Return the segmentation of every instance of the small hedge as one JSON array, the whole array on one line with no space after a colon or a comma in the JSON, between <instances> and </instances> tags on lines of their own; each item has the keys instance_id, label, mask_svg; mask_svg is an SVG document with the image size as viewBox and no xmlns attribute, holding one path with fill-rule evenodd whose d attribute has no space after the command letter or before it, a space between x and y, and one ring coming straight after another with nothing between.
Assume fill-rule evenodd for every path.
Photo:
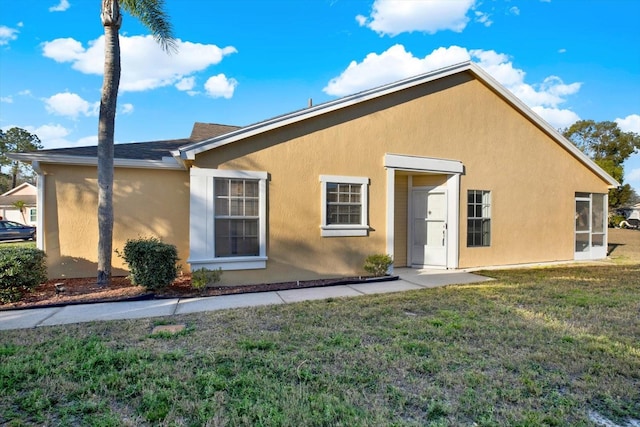
<instances>
[{"instance_id":1,"label":"small hedge","mask_svg":"<svg viewBox=\"0 0 640 427\"><path fill-rule=\"evenodd\" d=\"M116 251L117 254L122 257L129 266L130 274L130 278L133 284L140 285L151 290L163 288L170 285L174 281L177 276L179 266L176 246L164 243L160 239L153 237L148 238L143 238L127 240L122 253Z\"/></svg>"},{"instance_id":2,"label":"small hedge","mask_svg":"<svg viewBox=\"0 0 640 427\"><path fill-rule=\"evenodd\" d=\"M221 280L222 273L222 269L212 270L202 268L192 272L192 287L196 289L202 290L217 283Z\"/></svg>"},{"instance_id":3,"label":"small hedge","mask_svg":"<svg viewBox=\"0 0 640 427\"><path fill-rule=\"evenodd\" d=\"M45 257L45 253L41 250L33 248L16 247L13 246L0 248L0 302L5 303L19 301L24 293L31 291L36 287L47 280L47 274Z\"/></svg>"},{"instance_id":4,"label":"small hedge","mask_svg":"<svg viewBox=\"0 0 640 427\"><path fill-rule=\"evenodd\" d=\"M392 265L393 261L392 257L386 254L374 254L367 257L364 264L364 270L370 273L374 276L379 277L386 275L389 268Z\"/></svg>"}]
</instances>

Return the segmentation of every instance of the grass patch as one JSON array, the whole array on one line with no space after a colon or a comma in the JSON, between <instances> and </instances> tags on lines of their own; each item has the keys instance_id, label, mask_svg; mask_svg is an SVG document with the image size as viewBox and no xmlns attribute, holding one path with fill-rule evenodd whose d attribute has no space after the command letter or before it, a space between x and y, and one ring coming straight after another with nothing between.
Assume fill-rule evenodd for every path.
<instances>
[{"instance_id":1,"label":"grass patch","mask_svg":"<svg viewBox=\"0 0 640 427\"><path fill-rule=\"evenodd\" d=\"M0 331L0 408L0 424L17 425L252 425L261 426L394 425L595 425L588 414L595 412L621 424L640 417L640 264L491 271L496 281L411 292L176 316L170 321L189 325L188 333L150 338L149 331L164 321L147 319L40 328L36 330Z\"/></svg>"}]
</instances>

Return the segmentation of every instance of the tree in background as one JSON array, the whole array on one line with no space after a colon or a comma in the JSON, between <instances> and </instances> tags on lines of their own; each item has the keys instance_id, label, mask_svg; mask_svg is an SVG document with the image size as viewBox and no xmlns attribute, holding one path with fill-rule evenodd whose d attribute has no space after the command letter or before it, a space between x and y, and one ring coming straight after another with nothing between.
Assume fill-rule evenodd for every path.
<instances>
[{"instance_id":1,"label":"tree in background","mask_svg":"<svg viewBox=\"0 0 640 427\"><path fill-rule=\"evenodd\" d=\"M165 51L175 50L175 44L170 23L164 9L164 0L101 0L101 18L105 36L105 54L104 73L99 115L98 138L98 222L99 231L97 284L103 286L110 283L113 245L113 169L115 120L121 69L119 34L122 20L121 7L128 12L150 30L155 39Z\"/></svg>"},{"instance_id":2,"label":"tree in background","mask_svg":"<svg viewBox=\"0 0 640 427\"><path fill-rule=\"evenodd\" d=\"M597 122L590 120L580 120L567 129L563 130L563 135L571 141L597 164L615 179L622 184L624 179L624 162L640 148L640 135L633 132L624 132L618 127L617 123L609 121ZM629 184L623 184L618 188L609 190L609 208L615 208L623 206L633 201L638 196Z\"/></svg>"},{"instance_id":3,"label":"tree in background","mask_svg":"<svg viewBox=\"0 0 640 427\"><path fill-rule=\"evenodd\" d=\"M0 187L0 194L17 186L21 177L23 181L31 182L33 179L33 171L29 165L20 161L12 160L7 157L7 153L14 153L35 151L43 148L40 139L35 135L21 128L14 127L5 132L0 129L0 167L8 167L10 174L10 184L6 185L7 179L0 179L0 185L9 187L4 190Z\"/></svg>"}]
</instances>

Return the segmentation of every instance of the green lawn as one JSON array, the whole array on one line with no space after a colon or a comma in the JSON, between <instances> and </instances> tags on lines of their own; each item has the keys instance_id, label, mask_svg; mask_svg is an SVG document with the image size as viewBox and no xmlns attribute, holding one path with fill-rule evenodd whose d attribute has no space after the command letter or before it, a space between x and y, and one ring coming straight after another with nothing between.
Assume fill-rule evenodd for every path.
<instances>
[{"instance_id":1,"label":"green lawn","mask_svg":"<svg viewBox=\"0 0 640 427\"><path fill-rule=\"evenodd\" d=\"M600 415L621 425L640 418L640 262L619 247L622 258L604 265L490 271L497 281L394 294L225 311L168 318L97 323L0 332L0 425L97 425L101 426L176 425L283 426L480 425L538 426L597 425L591 420ZM177 335L151 334L152 327L166 322L187 324L187 329Z\"/></svg>"}]
</instances>

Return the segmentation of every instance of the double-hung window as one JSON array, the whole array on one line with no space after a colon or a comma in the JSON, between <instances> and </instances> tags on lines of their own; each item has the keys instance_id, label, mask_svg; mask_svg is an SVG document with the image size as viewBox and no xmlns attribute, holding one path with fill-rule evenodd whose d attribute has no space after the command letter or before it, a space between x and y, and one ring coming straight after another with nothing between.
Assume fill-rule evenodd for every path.
<instances>
[{"instance_id":1,"label":"double-hung window","mask_svg":"<svg viewBox=\"0 0 640 427\"><path fill-rule=\"evenodd\" d=\"M259 256L259 180L249 179L215 178L215 227L215 257Z\"/></svg>"},{"instance_id":2,"label":"double-hung window","mask_svg":"<svg viewBox=\"0 0 640 427\"><path fill-rule=\"evenodd\" d=\"M201 268L231 270L266 268L266 240L267 172L191 168L190 191L190 256L188 261L193 271Z\"/></svg>"},{"instance_id":3,"label":"double-hung window","mask_svg":"<svg viewBox=\"0 0 640 427\"><path fill-rule=\"evenodd\" d=\"M490 246L491 240L491 195L490 191L480 190L468 190L467 205L467 247L486 247Z\"/></svg>"},{"instance_id":4,"label":"double-hung window","mask_svg":"<svg viewBox=\"0 0 640 427\"><path fill-rule=\"evenodd\" d=\"M321 215L321 235L326 237L347 236L366 236L369 228L368 221L368 187L369 179L365 177L354 177L327 175L321 175L320 180L322 188Z\"/></svg>"}]
</instances>

